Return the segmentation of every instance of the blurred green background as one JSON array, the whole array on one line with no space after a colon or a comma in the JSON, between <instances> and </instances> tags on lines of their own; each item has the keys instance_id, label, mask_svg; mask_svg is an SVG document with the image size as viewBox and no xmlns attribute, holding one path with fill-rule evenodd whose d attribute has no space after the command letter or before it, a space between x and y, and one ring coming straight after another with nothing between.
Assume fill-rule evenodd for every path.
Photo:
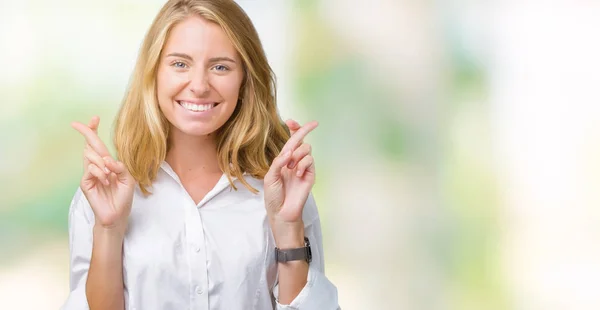
<instances>
[{"instance_id":1,"label":"blurred green background","mask_svg":"<svg viewBox=\"0 0 600 310\"><path fill-rule=\"evenodd\" d=\"M600 309L599 197L600 113L600 36L600 3L592 1L555 3L490 1L348 0L239 0L254 21L278 79L278 103L282 117L305 122L316 118L321 125L311 136L319 175L314 191L323 222L327 274L338 287L342 309ZM67 212L81 175L82 138L69 125L72 120L86 122L94 115L101 116L100 137L111 142L111 127L145 32L164 1L0 0L0 209L0 309L57 309L68 295L68 241Z\"/></svg>"}]
</instances>

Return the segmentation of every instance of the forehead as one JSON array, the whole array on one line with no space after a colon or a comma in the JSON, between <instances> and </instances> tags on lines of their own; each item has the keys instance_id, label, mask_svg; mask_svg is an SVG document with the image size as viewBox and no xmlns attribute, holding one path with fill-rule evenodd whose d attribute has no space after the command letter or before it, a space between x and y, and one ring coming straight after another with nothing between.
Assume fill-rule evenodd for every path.
<instances>
[{"instance_id":1,"label":"forehead","mask_svg":"<svg viewBox=\"0 0 600 310\"><path fill-rule=\"evenodd\" d=\"M218 24L206 20L198 16L191 16L178 23L172 28L167 40L164 48L165 54L172 52L177 52L189 54L192 56L210 55L211 56L226 56L233 57L238 56L235 48L225 33Z\"/></svg>"}]
</instances>

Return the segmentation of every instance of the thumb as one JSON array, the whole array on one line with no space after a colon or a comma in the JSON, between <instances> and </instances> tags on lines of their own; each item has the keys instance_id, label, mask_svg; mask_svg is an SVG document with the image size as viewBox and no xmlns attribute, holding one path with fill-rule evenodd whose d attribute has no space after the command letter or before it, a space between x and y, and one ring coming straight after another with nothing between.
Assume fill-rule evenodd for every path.
<instances>
[{"instance_id":1,"label":"thumb","mask_svg":"<svg viewBox=\"0 0 600 310\"><path fill-rule=\"evenodd\" d=\"M109 157L104 157L105 162L108 168L117 175L118 179L122 181L123 182L127 182L131 181L132 178L127 169L123 163L119 161L116 161Z\"/></svg>"}]
</instances>

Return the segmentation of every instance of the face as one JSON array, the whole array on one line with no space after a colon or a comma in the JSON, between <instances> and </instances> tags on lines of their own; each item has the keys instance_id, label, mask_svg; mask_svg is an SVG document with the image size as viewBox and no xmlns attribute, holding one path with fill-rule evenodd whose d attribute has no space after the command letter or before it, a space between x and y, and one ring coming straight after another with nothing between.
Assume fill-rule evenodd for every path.
<instances>
[{"instance_id":1,"label":"face","mask_svg":"<svg viewBox=\"0 0 600 310\"><path fill-rule=\"evenodd\" d=\"M163 49L157 73L157 95L160 109L171 124L171 129L187 135L204 136L211 134L225 124L232 114L236 106L243 77L243 70L240 57L229 39L219 25L205 20L196 16L188 18L174 26Z\"/></svg>"}]
</instances>

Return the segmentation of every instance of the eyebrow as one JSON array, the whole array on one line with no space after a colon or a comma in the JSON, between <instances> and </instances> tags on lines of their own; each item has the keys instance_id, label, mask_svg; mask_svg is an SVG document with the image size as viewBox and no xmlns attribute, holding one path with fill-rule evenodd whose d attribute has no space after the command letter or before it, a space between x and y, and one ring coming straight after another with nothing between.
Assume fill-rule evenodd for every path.
<instances>
[{"instance_id":1,"label":"eyebrow","mask_svg":"<svg viewBox=\"0 0 600 310\"><path fill-rule=\"evenodd\" d=\"M216 62L227 61L235 64L236 62L232 59L228 57L223 56L221 57L214 57L209 59L209 62L212 63ZM174 57L178 57L186 59L190 61L193 61L193 58L189 55L182 53L171 53L166 56L168 57L172 56Z\"/></svg>"}]
</instances>

